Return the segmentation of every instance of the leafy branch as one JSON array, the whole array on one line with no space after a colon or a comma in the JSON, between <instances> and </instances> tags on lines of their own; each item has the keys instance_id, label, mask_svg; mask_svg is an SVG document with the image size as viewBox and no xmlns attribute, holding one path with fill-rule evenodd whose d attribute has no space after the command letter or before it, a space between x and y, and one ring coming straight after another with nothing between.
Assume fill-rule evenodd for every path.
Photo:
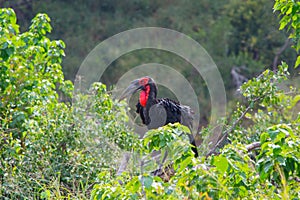
<instances>
[{"instance_id":1,"label":"leafy branch","mask_svg":"<svg viewBox=\"0 0 300 200\"><path fill-rule=\"evenodd\" d=\"M254 99L250 102L246 108L241 114L233 123L230 128L225 131L220 138L216 144L210 150L206 155L206 157L208 157L216 153L216 150L221 147L224 143L225 141L228 137L231 132L235 130L236 126L240 123L247 113L253 108L254 104L258 102L260 100L266 95L268 95L268 93L263 96L258 97ZM251 146L248 147L251 148Z\"/></svg>"}]
</instances>

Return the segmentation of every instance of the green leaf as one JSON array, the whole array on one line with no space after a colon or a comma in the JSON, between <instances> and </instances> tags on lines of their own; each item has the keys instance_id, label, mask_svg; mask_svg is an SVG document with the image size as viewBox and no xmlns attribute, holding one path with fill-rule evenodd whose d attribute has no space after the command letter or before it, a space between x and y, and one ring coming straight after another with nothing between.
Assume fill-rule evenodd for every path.
<instances>
[{"instance_id":1,"label":"green leaf","mask_svg":"<svg viewBox=\"0 0 300 200\"><path fill-rule=\"evenodd\" d=\"M50 190L47 190L42 192L40 197L42 198L40 199L50 199L51 195L51 194Z\"/></svg>"},{"instance_id":2,"label":"green leaf","mask_svg":"<svg viewBox=\"0 0 300 200\"><path fill-rule=\"evenodd\" d=\"M269 161L270 162L266 162L263 167L263 171L266 173L269 173L270 171L273 167L273 162Z\"/></svg>"},{"instance_id":3,"label":"green leaf","mask_svg":"<svg viewBox=\"0 0 300 200\"><path fill-rule=\"evenodd\" d=\"M163 138L162 138L159 143L159 147L161 148L165 147L166 143L165 139Z\"/></svg>"},{"instance_id":4,"label":"green leaf","mask_svg":"<svg viewBox=\"0 0 300 200\"><path fill-rule=\"evenodd\" d=\"M295 63L294 68L297 68L300 64L300 54L299 56L298 54L297 59Z\"/></svg>"},{"instance_id":5,"label":"green leaf","mask_svg":"<svg viewBox=\"0 0 300 200\"><path fill-rule=\"evenodd\" d=\"M286 27L286 26L289 22L290 20L289 16L284 16L280 21L280 25L279 30L281 30Z\"/></svg>"},{"instance_id":6,"label":"green leaf","mask_svg":"<svg viewBox=\"0 0 300 200\"><path fill-rule=\"evenodd\" d=\"M277 145L272 145L273 151L274 156L276 156L282 152L281 146Z\"/></svg>"},{"instance_id":7,"label":"green leaf","mask_svg":"<svg viewBox=\"0 0 300 200\"><path fill-rule=\"evenodd\" d=\"M179 163L180 167L178 170L178 171L182 171L183 170L191 163L192 158L193 157L189 156L187 157L182 161Z\"/></svg>"},{"instance_id":8,"label":"green leaf","mask_svg":"<svg viewBox=\"0 0 300 200\"><path fill-rule=\"evenodd\" d=\"M252 119L252 115L250 113L246 113L245 116L245 118Z\"/></svg>"},{"instance_id":9,"label":"green leaf","mask_svg":"<svg viewBox=\"0 0 300 200\"><path fill-rule=\"evenodd\" d=\"M300 100L300 95L296 95L295 97L294 95L294 99L293 97L291 104L292 102L291 106L294 107Z\"/></svg>"},{"instance_id":10,"label":"green leaf","mask_svg":"<svg viewBox=\"0 0 300 200\"><path fill-rule=\"evenodd\" d=\"M263 143L270 137L269 134L270 133L264 132L260 135L260 142Z\"/></svg>"},{"instance_id":11,"label":"green leaf","mask_svg":"<svg viewBox=\"0 0 300 200\"><path fill-rule=\"evenodd\" d=\"M280 165L282 166L286 166L285 158L281 156L279 156L276 158Z\"/></svg>"},{"instance_id":12,"label":"green leaf","mask_svg":"<svg viewBox=\"0 0 300 200\"><path fill-rule=\"evenodd\" d=\"M252 108L254 107L254 102L252 100L249 106L251 107L249 108Z\"/></svg>"},{"instance_id":13,"label":"green leaf","mask_svg":"<svg viewBox=\"0 0 300 200\"><path fill-rule=\"evenodd\" d=\"M269 142L264 142L263 144L262 142L261 149L262 151L267 150L268 150L269 147L271 143Z\"/></svg>"},{"instance_id":14,"label":"green leaf","mask_svg":"<svg viewBox=\"0 0 300 200\"><path fill-rule=\"evenodd\" d=\"M216 166L217 170L221 172L221 173L225 173L228 168L228 162L226 158L222 156L216 156L218 157L214 157L214 162L212 163Z\"/></svg>"},{"instance_id":15,"label":"green leaf","mask_svg":"<svg viewBox=\"0 0 300 200\"><path fill-rule=\"evenodd\" d=\"M279 132L280 131L276 129L274 130L270 130L272 129L268 130L269 135L272 140L274 141L274 140L277 136Z\"/></svg>"},{"instance_id":16,"label":"green leaf","mask_svg":"<svg viewBox=\"0 0 300 200\"><path fill-rule=\"evenodd\" d=\"M153 178L149 176L145 176L144 178L143 176L143 183L146 189L150 189L152 185L153 181Z\"/></svg>"},{"instance_id":17,"label":"green leaf","mask_svg":"<svg viewBox=\"0 0 300 200\"><path fill-rule=\"evenodd\" d=\"M285 14L288 15L292 13L292 11L293 7L291 5L286 12Z\"/></svg>"},{"instance_id":18,"label":"green leaf","mask_svg":"<svg viewBox=\"0 0 300 200\"><path fill-rule=\"evenodd\" d=\"M279 132L274 140L274 144L275 143L279 142L289 134L288 131L287 131L284 129L278 129L282 132Z\"/></svg>"}]
</instances>

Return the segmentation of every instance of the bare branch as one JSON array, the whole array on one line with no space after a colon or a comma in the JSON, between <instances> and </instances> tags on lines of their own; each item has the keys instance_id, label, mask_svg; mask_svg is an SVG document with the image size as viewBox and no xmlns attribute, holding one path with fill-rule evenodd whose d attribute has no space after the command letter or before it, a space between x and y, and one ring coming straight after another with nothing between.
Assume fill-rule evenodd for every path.
<instances>
[{"instance_id":1,"label":"bare branch","mask_svg":"<svg viewBox=\"0 0 300 200\"><path fill-rule=\"evenodd\" d=\"M163 168L160 168L156 170L151 172L150 174L153 176L157 176L161 178L164 182L168 182L173 175L174 177L175 171L173 167L173 163L171 163L169 164Z\"/></svg>"},{"instance_id":2,"label":"bare branch","mask_svg":"<svg viewBox=\"0 0 300 200\"><path fill-rule=\"evenodd\" d=\"M206 158L212 155L213 154L215 154L216 149L220 147L221 145L225 140L228 136L230 132L231 133L237 125L244 117L246 114L251 108L253 103L254 103L265 97L268 93L256 98L252 100L244 111L239 118L235 121L234 122L230 128L226 130L222 136L218 141L216 145L206 154Z\"/></svg>"},{"instance_id":3,"label":"bare branch","mask_svg":"<svg viewBox=\"0 0 300 200\"><path fill-rule=\"evenodd\" d=\"M273 71L277 69L278 62L279 56L283 53L286 48L290 46L290 40L291 39L287 38L284 44L276 53L274 58L272 67Z\"/></svg>"},{"instance_id":4,"label":"bare branch","mask_svg":"<svg viewBox=\"0 0 300 200\"><path fill-rule=\"evenodd\" d=\"M122 174L122 171L123 173L126 169L128 164L128 162L130 158L130 154L131 153L127 152L123 154L123 157L120 165L118 170L116 174L118 176Z\"/></svg>"},{"instance_id":5,"label":"bare branch","mask_svg":"<svg viewBox=\"0 0 300 200\"><path fill-rule=\"evenodd\" d=\"M249 152L253 150L255 150L259 148L260 148L261 145L260 142L254 142L246 146L247 151Z\"/></svg>"},{"instance_id":6,"label":"bare branch","mask_svg":"<svg viewBox=\"0 0 300 200\"><path fill-rule=\"evenodd\" d=\"M241 73L241 68L245 68L245 66L239 67L233 66L235 67L232 67L231 71L231 75L233 79L234 85L237 87L235 88L240 88L240 86L245 82L249 80L244 76Z\"/></svg>"},{"instance_id":7,"label":"bare branch","mask_svg":"<svg viewBox=\"0 0 300 200\"><path fill-rule=\"evenodd\" d=\"M243 119L246 114L250 109L251 108L250 103L249 105L241 115L233 124L229 129L225 131L225 132L222 136L218 141L216 145L207 153L206 157L208 157L215 153L215 151L225 140L228 136L229 133L233 131L233 130L239 122Z\"/></svg>"}]
</instances>

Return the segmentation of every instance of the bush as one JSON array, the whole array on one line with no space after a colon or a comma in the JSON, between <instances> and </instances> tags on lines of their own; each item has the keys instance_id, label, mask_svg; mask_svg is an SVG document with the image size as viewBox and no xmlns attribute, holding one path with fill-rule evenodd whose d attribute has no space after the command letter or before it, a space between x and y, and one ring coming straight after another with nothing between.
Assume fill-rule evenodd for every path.
<instances>
[{"instance_id":1,"label":"bush","mask_svg":"<svg viewBox=\"0 0 300 200\"><path fill-rule=\"evenodd\" d=\"M16 20L16 15L12 9L0 9L1 32L0 43L1 66L0 75L0 92L1 96L0 111L1 124L0 129L1 140L0 179L0 194L4 199L51 198L87 198L90 191L97 178L97 174L107 167L113 170L118 160L113 159L112 155L119 155L122 149L129 148L136 138L125 125L126 119L125 115L126 111L123 104L113 101L107 93L104 85L95 83L88 94L81 94L75 95L73 105L67 100L61 103L59 93L63 95L64 99L72 99L73 85L70 81L65 81L61 68L61 64L64 53L65 44L59 40L52 41L45 35L51 31L50 20L46 14L38 14L33 20L28 32L20 33Z\"/></svg>"},{"instance_id":2,"label":"bush","mask_svg":"<svg viewBox=\"0 0 300 200\"><path fill-rule=\"evenodd\" d=\"M218 199L222 198L229 199L243 198L250 199L298 199L300 194L299 185L300 160L299 113L293 113L299 99L299 93L293 88L287 94L279 88L278 83L285 80L288 74L287 65L283 64L277 73L267 70L260 77L250 80L241 87L241 91L249 104L246 106L238 104L225 129L224 134L230 142L224 147L220 146L204 155L198 159L194 158L186 138L179 137L187 130L178 125L170 125L154 130L149 131L141 141L142 148L137 149L146 158L150 158L153 150L168 151L168 159L159 159L165 163L162 167L158 165L144 165L143 159L136 166L133 174L123 173L122 176L111 179L108 172L99 173L99 183L95 185L92 194L92 199L212 199ZM163 171L163 176L153 176L153 172L158 168ZM118 181L122 180L123 186ZM202 148L202 152L208 151Z\"/></svg>"}]
</instances>

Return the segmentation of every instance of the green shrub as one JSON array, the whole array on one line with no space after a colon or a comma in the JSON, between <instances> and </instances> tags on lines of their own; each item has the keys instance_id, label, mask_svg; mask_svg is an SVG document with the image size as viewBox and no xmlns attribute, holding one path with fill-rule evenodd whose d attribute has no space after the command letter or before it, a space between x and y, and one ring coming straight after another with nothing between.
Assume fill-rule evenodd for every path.
<instances>
[{"instance_id":1,"label":"green shrub","mask_svg":"<svg viewBox=\"0 0 300 200\"><path fill-rule=\"evenodd\" d=\"M35 199L44 198L48 199L67 198L87 198L91 189L97 178L97 174L108 168L113 170L119 160L112 156L118 156L123 149L130 149L136 138L125 124L127 118L124 104L113 101L106 91L105 85L95 83L88 94L79 94L72 97L73 85L70 81L64 81L61 64L64 53L65 44L59 40L51 40L45 35L51 31L50 20L46 14L39 14L32 20L32 24L27 32L20 33L15 14L12 9L0 9L0 16L0 60L1 64L0 77L0 118L1 122L0 129L0 196L6 199ZM68 100L61 102L59 93L63 95L64 99L74 99L72 105Z\"/></svg>"},{"instance_id":2,"label":"green shrub","mask_svg":"<svg viewBox=\"0 0 300 200\"><path fill-rule=\"evenodd\" d=\"M231 143L222 148L220 147L209 156L202 155L199 159L194 158L186 138L181 137L186 129L177 124L165 126L156 130L149 131L141 141L142 148L137 149L144 157L150 159L153 150L168 151L168 158L164 160L163 166L155 165L143 165L143 162L138 163L133 173L124 173L120 176L112 179L107 171L99 174L99 182L94 187L92 194L92 199L211 199L239 199L297 199L300 195L299 185L300 149L299 112L295 116L293 112L299 99L299 92L292 88L287 94L280 88L278 83L285 80L288 74L287 67L284 63L276 73L267 70L258 78L254 78L243 85L240 90L248 102L248 106L237 105L236 111L231 117L224 131ZM166 179L152 175L155 169L164 169L166 174L170 165L175 173ZM123 185L118 182L122 179Z\"/></svg>"}]
</instances>

